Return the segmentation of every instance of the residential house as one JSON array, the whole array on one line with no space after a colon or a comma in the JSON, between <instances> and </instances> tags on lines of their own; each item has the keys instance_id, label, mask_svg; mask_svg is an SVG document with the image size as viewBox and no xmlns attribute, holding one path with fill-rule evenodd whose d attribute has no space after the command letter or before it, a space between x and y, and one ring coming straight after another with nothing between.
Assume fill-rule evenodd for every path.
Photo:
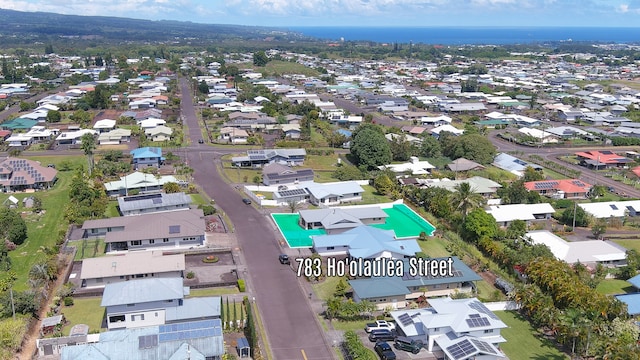
<instances>
[{"instance_id":1,"label":"residential house","mask_svg":"<svg viewBox=\"0 0 640 360\"><path fill-rule=\"evenodd\" d=\"M397 240L393 230L384 230L374 227L364 225L360 225L336 234L318 235L312 236L313 242L313 250L318 254L322 256L348 256L353 258L374 259L384 258L393 259L402 259L406 257L414 256L416 252L420 252L421 250L415 239L401 240ZM326 224L332 218L337 219L334 213L322 219ZM346 225L352 226L352 221L357 219L342 218L347 221ZM334 229L340 223L332 223L327 225ZM375 208L368 208L374 211Z\"/></svg>"},{"instance_id":2,"label":"residential house","mask_svg":"<svg viewBox=\"0 0 640 360\"><path fill-rule=\"evenodd\" d=\"M564 140L568 140L578 138L588 138L589 133L585 131L575 127L569 126L561 126L559 127L548 128L544 131L554 135L558 138Z\"/></svg>"},{"instance_id":3,"label":"residential house","mask_svg":"<svg viewBox=\"0 0 640 360\"><path fill-rule=\"evenodd\" d=\"M131 136L131 130L127 129L119 128L103 133L99 134L98 139L98 144L103 145L116 145L130 142Z\"/></svg>"},{"instance_id":4,"label":"residential house","mask_svg":"<svg viewBox=\"0 0 640 360\"><path fill-rule=\"evenodd\" d=\"M533 128L525 127L518 128L518 132L527 136L533 139L536 143L541 144L558 143L558 139L556 135L543 129L542 130Z\"/></svg>"},{"instance_id":5,"label":"residential house","mask_svg":"<svg viewBox=\"0 0 640 360\"><path fill-rule=\"evenodd\" d=\"M640 275L637 275L627 280L627 281L635 289L629 294L614 295L618 300L627 305L627 311L630 317L635 317L640 315Z\"/></svg>"},{"instance_id":6,"label":"residential house","mask_svg":"<svg viewBox=\"0 0 640 360\"><path fill-rule=\"evenodd\" d=\"M183 278L179 277L171 278L146 278L108 284L105 286L100 306L106 307L106 323L109 330L128 328L127 329L178 323L197 320L220 319L220 297L185 298L189 293L189 288L183 286Z\"/></svg>"},{"instance_id":7,"label":"residential house","mask_svg":"<svg viewBox=\"0 0 640 360\"><path fill-rule=\"evenodd\" d=\"M44 167L38 162L31 160L15 158L9 157L0 162L0 187L3 192L8 192L23 191L29 189L39 190L40 189L48 189L53 186L57 179L57 170L50 167Z\"/></svg>"},{"instance_id":8,"label":"residential house","mask_svg":"<svg viewBox=\"0 0 640 360\"><path fill-rule=\"evenodd\" d=\"M173 129L164 125L160 125L155 127L151 128L145 130L145 136L150 140L154 142L159 142L170 141L173 133Z\"/></svg>"},{"instance_id":9,"label":"residential house","mask_svg":"<svg viewBox=\"0 0 640 360\"><path fill-rule=\"evenodd\" d=\"M106 252L133 250L139 250L152 249L161 247L178 249L196 247L204 244L205 232L205 223L202 210L196 209L189 210L143 214L136 216L128 216L104 219L88 220L84 222L82 228L84 237L103 237L106 244Z\"/></svg>"},{"instance_id":10,"label":"residential house","mask_svg":"<svg viewBox=\"0 0 640 360\"><path fill-rule=\"evenodd\" d=\"M284 125L280 125L281 130L284 134L285 138L294 139L300 139L301 134L300 125L298 124L282 124Z\"/></svg>"},{"instance_id":11,"label":"residential house","mask_svg":"<svg viewBox=\"0 0 640 360\"><path fill-rule=\"evenodd\" d=\"M164 184L169 182L182 183L172 176L164 176L156 177L156 175L139 172L136 172L122 177L117 181L108 182L104 184L108 196L124 196L129 194L133 190L143 193L156 192L161 191Z\"/></svg>"},{"instance_id":12,"label":"residential house","mask_svg":"<svg viewBox=\"0 0 640 360\"><path fill-rule=\"evenodd\" d=\"M23 147L31 145L35 143L47 142L51 140L53 136L57 134L57 130L52 130L47 128L43 126L32 126L27 133L13 133L10 137L6 138L5 142L11 147Z\"/></svg>"},{"instance_id":13,"label":"residential house","mask_svg":"<svg viewBox=\"0 0 640 360\"><path fill-rule=\"evenodd\" d=\"M456 112L460 113L469 112L476 112L483 111L487 110L483 103L443 103L439 105L440 111L447 112Z\"/></svg>"},{"instance_id":14,"label":"residential house","mask_svg":"<svg viewBox=\"0 0 640 360\"><path fill-rule=\"evenodd\" d=\"M454 255L451 259L451 276L432 276L428 274L421 276L411 273L411 266L408 260L403 261L404 273L400 276L386 276L354 279L347 281L353 290L353 298L355 302L366 300L376 305L378 310L406 308L410 301L415 301L424 298L447 296L454 294L468 294L473 292L476 288L475 282L483 279ZM449 263L449 258L434 258L428 260L438 263Z\"/></svg>"},{"instance_id":15,"label":"residential house","mask_svg":"<svg viewBox=\"0 0 640 360\"><path fill-rule=\"evenodd\" d=\"M17 130L26 130L30 129L38 123L36 120L34 120L23 118L16 118L3 122L0 126L2 129L14 131Z\"/></svg>"},{"instance_id":16,"label":"residential house","mask_svg":"<svg viewBox=\"0 0 640 360\"><path fill-rule=\"evenodd\" d=\"M631 200L629 201L615 201L605 202L583 203L578 204L583 210L592 216L597 219L606 219L615 218L620 219L627 216L634 217L640 215L640 200Z\"/></svg>"},{"instance_id":17,"label":"residential house","mask_svg":"<svg viewBox=\"0 0 640 360\"><path fill-rule=\"evenodd\" d=\"M302 182L314 181L314 173L312 169L295 169L288 166L275 163L264 165L262 172L262 182L266 185L279 185L296 184Z\"/></svg>"},{"instance_id":18,"label":"residential house","mask_svg":"<svg viewBox=\"0 0 640 360\"><path fill-rule=\"evenodd\" d=\"M582 118L584 115L582 111L578 109L567 108L557 109L557 114L560 119L565 122L573 122Z\"/></svg>"},{"instance_id":19,"label":"residential house","mask_svg":"<svg viewBox=\"0 0 640 360\"><path fill-rule=\"evenodd\" d=\"M428 174L430 170L436 168L426 160L420 161L418 157L412 156L409 162L397 164L382 165L378 167L381 171L387 169L393 172L398 173L410 173L414 175L419 175Z\"/></svg>"},{"instance_id":20,"label":"residential house","mask_svg":"<svg viewBox=\"0 0 640 360\"><path fill-rule=\"evenodd\" d=\"M121 329L117 331L108 331L97 334L91 334L49 339L38 339L39 354L52 354L61 353L61 360L96 359L121 359L123 354L132 359L221 359L225 352L222 323L220 319L184 322L177 326L171 324L129 329Z\"/></svg>"},{"instance_id":21,"label":"residential house","mask_svg":"<svg viewBox=\"0 0 640 360\"><path fill-rule=\"evenodd\" d=\"M143 130L151 129L166 124L166 121L162 119L156 118L146 118L148 119L143 119L136 122L139 127Z\"/></svg>"},{"instance_id":22,"label":"residential house","mask_svg":"<svg viewBox=\"0 0 640 360\"><path fill-rule=\"evenodd\" d=\"M189 195L182 192L175 193L157 193L119 197L118 200L119 205L118 208L122 216L140 215L140 214L161 212L170 211L185 210L190 209L190 205L192 201L191 197Z\"/></svg>"},{"instance_id":23,"label":"residential house","mask_svg":"<svg viewBox=\"0 0 640 360\"><path fill-rule=\"evenodd\" d=\"M534 221L548 221L556 211L549 203L539 203L537 204L519 204L497 205L490 206L486 212L494 217L499 226L507 227L512 221L519 220L523 220L529 225Z\"/></svg>"},{"instance_id":24,"label":"residential house","mask_svg":"<svg viewBox=\"0 0 640 360\"><path fill-rule=\"evenodd\" d=\"M363 225L384 224L388 215L379 206L351 206L350 207L302 210L299 211L299 226L306 230L319 229L324 229L327 235L338 234ZM325 248L325 252L330 250Z\"/></svg>"},{"instance_id":25,"label":"residential house","mask_svg":"<svg viewBox=\"0 0 640 360\"><path fill-rule=\"evenodd\" d=\"M93 136L97 135L97 131L90 129L80 129L74 131L64 132L60 133L55 139L56 145L77 145L82 143L81 139L83 135L87 134L91 134Z\"/></svg>"},{"instance_id":26,"label":"residential house","mask_svg":"<svg viewBox=\"0 0 640 360\"><path fill-rule=\"evenodd\" d=\"M612 267L617 267L626 265L626 253L627 249L610 241L595 240L567 241L546 230L538 230L525 233L523 238L535 245L541 244L546 245L557 259L564 261L570 264L580 263L589 267L594 270L597 264Z\"/></svg>"},{"instance_id":27,"label":"residential house","mask_svg":"<svg viewBox=\"0 0 640 360\"><path fill-rule=\"evenodd\" d=\"M475 176L467 179L453 180L444 178L442 179L416 179L416 185L427 187L436 187L443 188L451 192L456 192L461 183L468 183L472 192L482 195L486 197L491 197L496 194L497 190L503 186L498 183L483 177Z\"/></svg>"},{"instance_id":28,"label":"residential house","mask_svg":"<svg viewBox=\"0 0 640 360\"><path fill-rule=\"evenodd\" d=\"M398 141L399 142L408 142L416 146L420 146L422 142L422 139L411 135L406 134L402 134L388 133L389 134L385 134L385 138L390 142Z\"/></svg>"},{"instance_id":29,"label":"residential house","mask_svg":"<svg viewBox=\"0 0 640 360\"><path fill-rule=\"evenodd\" d=\"M357 201L361 201L364 190L356 181L344 181L346 182L323 183L313 183L305 185L305 188L309 194L309 202L314 205L319 206L328 206Z\"/></svg>"},{"instance_id":30,"label":"residential house","mask_svg":"<svg viewBox=\"0 0 640 360\"><path fill-rule=\"evenodd\" d=\"M439 358L447 360L476 359L491 360L506 359L506 357L498 347L507 340L501 335L501 329L508 328L504 322L476 298L454 299L446 297L443 298L429 298L430 307L425 309L405 310L392 311L390 315L396 322L398 331L409 338L422 341L428 351L433 352Z\"/></svg>"},{"instance_id":31,"label":"residential house","mask_svg":"<svg viewBox=\"0 0 640 360\"><path fill-rule=\"evenodd\" d=\"M179 254L165 255L160 251L139 251L121 254L90 258L82 260L80 275L81 283L81 288L103 288L109 284L127 281L134 279L151 278L182 278L185 267L185 254Z\"/></svg>"},{"instance_id":32,"label":"residential house","mask_svg":"<svg viewBox=\"0 0 640 360\"><path fill-rule=\"evenodd\" d=\"M160 167L164 163L165 159L162 155L162 148L158 147L144 147L142 148L138 148L130 151L131 156L132 154L133 168L137 170L141 168L148 167Z\"/></svg>"},{"instance_id":33,"label":"residential house","mask_svg":"<svg viewBox=\"0 0 640 360\"><path fill-rule=\"evenodd\" d=\"M526 162L520 159L505 153L498 153L494 159L493 164L494 166L512 173L519 177L523 176L524 172L527 167L530 167L536 170L542 170L543 168L536 164Z\"/></svg>"},{"instance_id":34,"label":"residential house","mask_svg":"<svg viewBox=\"0 0 640 360\"><path fill-rule=\"evenodd\" d=\"M108 132L114 129L115 129L116 124L116 120L108 119L102 119L104 120L99 120L94 124L93 129L100 133Z\"/></svg>"},{"instance_id":35,"label":"residential house","mask_svg":"<svg viewBox=\"0 0 640 360\"><path fill-rule=\"evenodd\" d=\"M448 132L456 136L461 136L464 132L464 130L459 129L449 124L444 125L438 126L430 130L431 135L437 138L439 138L440 134L443 132Z\"/></svg>"},{"instance_id":36,"label":"residential house","mask_svg":"<svg viewBox=\"0 0 640 360\"><path fill-rule=\"evenodd\" d=\"M264 113L252 112L242 112L237 112L229 113L228 118L229 120L223 125L226 127L233 127L247 129L260 129L264 128L267 124L274 124L277 122L275 118L268 116Z\"/></svg>"},{"instance_id":37,"label":"residential house","mask_svg":"<svg viewBox=\"0 0 640 360\"><path fill-rule=\"evenodd\" d=\"M427 128L419 126L406 125L401 128L402 133L403 132L408 133L411 135L416 136L421 135L425 130L426 132Z\"/></svg>"},{"instance_id":38,"label":"residential house","mask_svg":"<svg viewBox=\"0 0 640 360\"><path fill-rule=\"evenodd\" d=\"M421 117L420 120L421 125L426 126L437 127L443 125L451 124L452 122L452 118L446 115L441 115L439 116L431 117L425 116Z\"/></svg>"},{"instance_id":39,"label":"residential house","mask_svg":"<svg viewBox=\"0 0 640 360\"><path fill-rule=\"evenodd\" d=\"M11 130L0 130L0 141L5 141L11 136L12 132Z\"/></svg>"},{"instance_id":40,"label":"residential house","mask_svg":"<svg viewBox=\"0 0 640 360\"><path fill-rule=\"evenodd\" d=\"M577 199L585 199L592 187L592 185L577 179L561 179L559 180L550 180L532 181L524 183L525 188L529 191L533 191L545 196L554 198Z\"/></svg>"},{"instance_id":41,"label":"residential house","mask_svg":"<svg viewBox=\"0 0 640 360\"><path fill-rule=\"evenodd\" d=\"M480 170L484 169L484 166L473 161L469 160L465 158L459 158L454 160L450 163L446 165L449 170L456 172L463 172L467 171Z\"/></svg>"},{"instance_id":42,"label":"residential house","mask_svg":"<svg viewBox=\"0 0 640 360\"><path fill-rule=\"evenodd\" d=\"M225 141L234 144L246 144L249 136L246 130L232 127L223 127L220 132L219 140Z\"/></svg>"},{"instance_id":43,"label":"residential house","mask_svg":"<svg viewBox=\"0 0 640 360\"><path fill-rule=\"evenodd\" d=\"M603 150L597 151L592 151L576 152L575 154L580 162L580 165L597 170L615 167L623 167L633 162L632 160L608 150Z\"/></svg>"},{"instance_id":44,"label":"residential house","mask_svg":"<svg viewBox=\"0 0 640 360\"><path fill-rule=\"evenodd\" d=\"M234 166L241 167L247 167L258 168L270 163L277 163L292 166L302 166L306 157L306 153L305 149L260 149L256 150L247 150L247 156L236 157L232 157L232 162Z\"/></svg>"}]
</instances>

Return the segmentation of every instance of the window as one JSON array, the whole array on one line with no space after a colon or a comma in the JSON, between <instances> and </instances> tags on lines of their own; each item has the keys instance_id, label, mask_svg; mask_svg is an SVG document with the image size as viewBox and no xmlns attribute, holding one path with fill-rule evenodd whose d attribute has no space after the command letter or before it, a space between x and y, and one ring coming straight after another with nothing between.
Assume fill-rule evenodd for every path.
<instances>
[{"instance_id":1,"label":"window","mask_svg":"<svg viewBox=\"0 0 640 360\"><path fill-rule=\"evenodd\" d=\"M154 244L155 242L155 240L151 239L150 241L149 239L149 244Z\"/></svg>"},{"instance_id":2,"label":"window","mask_svg":"<svg viewBox=\"0 0 640 360\"><path fill-rule=\"evenodd\" d=\"M109 322L111 323L124 322L125 320L125 315L115 315L117 316L113 316L109 317Z\"/></svg>"},{"instance_id":3,"label":"window","mask_svg":"<svg viewBox=\"0 0 640 360\"><path fill-rule=\"evenodd\" d=\"M131 241L131 246L140 246L141 244L141 240L133 240L135 241Z\"/></svg>"},{"instance_id":4,"label":"window","mask_svg":"<svg viewBox=\"0 0 640 360\"><path fill-rule=\"evenodd\" d=\"M131 307L135 306L135 303L131 303L133 304L127 304L127 307Z\"/></svg>"},{"instance_id":5,"label":"window","mask_svg":"<svg viewBox=\"0 0 640 360\"><path fill-rule=\"evenodd\" d=\"M169 239L167 238L163 238L163 242L166 242L164 243L169 242Z\"/></svg>"},{"instance_id":6,"label":"window","mask_svg":"<svg viewBox=\"0 0 640 360\"><path fill-rule=\"evenodd\" d=\"M96 282L98 283L102 283L103 282L103 278L96 278Z\"/></svg>"},{"instance_id":7,"label":"window","mask_svg":"<svg viewBox=\"0 0 640 360\"><path fill-rule=\"evenodd\" d=\"M327 250L333 250L336 248L332 246L329 247L327 247Z\"/></svg>"},{"instance_id":8,"label":"window","mask_svg":"<svg viewBox=\"0 0 640 360\"><path fill-rule=\"evenodd\" d=\"M486 334L488 333L492 333L495 331L492 329L488 329L484 330L485 335Z\"/></svg>"}]
</instances>

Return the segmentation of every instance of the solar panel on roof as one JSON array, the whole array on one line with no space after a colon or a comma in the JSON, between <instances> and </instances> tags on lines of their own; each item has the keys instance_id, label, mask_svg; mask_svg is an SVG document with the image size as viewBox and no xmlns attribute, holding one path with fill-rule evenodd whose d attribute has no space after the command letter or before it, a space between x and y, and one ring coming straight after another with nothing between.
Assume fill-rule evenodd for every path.
<instances>
[{"instance_id":1,"label":"solar panel on roof","mask_svg":"<svg viewBox=\"0 0 640 360\"><path fill-rule=\"evenodd\" d=\"M458 360L463 359L467 356L476 352L477 350L473 344L467 339L447 347L446 350L453 356L454 360Z\"/></svg>"},{"instance_id":2,"label":"solar panel on roof","mask_svg":"<svg viewBox=\"0 0 640 360\"><path fill-rule=\"evenodd\" d=\"M491 318L496 320L500 319L482 303L481 302L476 300L469 303L469 307L479 312L483 313L487 315Z\"/></svg>"},{"instance_id":3,"label":"solar panel on roof","mask_svg":"<svg viewBox=\"0 0 640 360\"><path fill-rule=\"evenodd\" d=\"M180 233L180 225L170 225L169 228L169 233L171 234L175 234Z\"/></svg>"},{"instance_id":4,"label":"solar panel on roof","mask_svg":"<svg viewBox=\"0 0 640 360\"><path fill-rule=\"evenodd\" d=\"M466 319L466 321L469 327L473 328L480 327L485 327L490 325L490 323L487 318L481 317L477 318L472 318Z\"/></svg>"},{"instance_id":5,"label":"solar panel on roof","mask_svg":"<svg viewBox=\"0 0 640 360\"><path fill-rule=\"evenodd\" d=\"M618 207L614 204L610 204L611 209L616 210L618 210Z\"/></svg>"},{"instance_id":6,"label":"solar panel on roof","mask_svg":"<svg viewBox=\"0 0 640 360\"><path fill-rule=\"evenodd\" d=\"M488 354L495 354L495 352L487 342L472 338L470 340L477 349Z\"/></svg>"},{"instance_id":7,"label":"solar panel on roof","mask_svg":"<svg viewBox=\"0 0 640 360\"><path fill-rule=\"evenodd\" d=\"M478 314L471 314L470 313L469 318L478 318L481 316Z\"/></svg>"},{"instance_id":8,"label":"solar panel on roof","mask_svg":"<svg viewBox=\"0 0 640 360\"><path fill-rule=\"evenodd\" d=\"M411 318L407 313L402 313L398 318L398 319L404 327L405 326L406 326L413 323L412 319Z\"/></svg>"}]
</instances>

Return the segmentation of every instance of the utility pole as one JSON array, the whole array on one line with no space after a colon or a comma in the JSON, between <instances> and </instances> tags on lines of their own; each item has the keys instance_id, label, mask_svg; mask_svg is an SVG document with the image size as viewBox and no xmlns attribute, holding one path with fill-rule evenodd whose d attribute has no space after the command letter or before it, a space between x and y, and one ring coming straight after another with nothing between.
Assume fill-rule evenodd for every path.
<instances>
[{"instance_id":1,"label":"utility pole","mask_svg":"<svg viewBox=\"0 0 640 360\"><path fill-rule=\"evenodd\" d=\"M577 208L577 201L574 201L574 212L573 217L572 230L575 231L576 216Z\"/></svg>"}]
</instances>

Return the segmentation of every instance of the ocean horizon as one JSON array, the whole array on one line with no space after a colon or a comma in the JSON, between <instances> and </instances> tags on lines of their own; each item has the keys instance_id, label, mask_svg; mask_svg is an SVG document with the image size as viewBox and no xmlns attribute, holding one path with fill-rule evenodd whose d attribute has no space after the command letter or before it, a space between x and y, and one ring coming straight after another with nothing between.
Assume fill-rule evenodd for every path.
<instances>
[{"instance_id":1,"label":"ocean horizon","mask_svg":"<svg viewBox=\"0 0 640 360\"><path fill-rule=\"evenodd\" d=\"M339 27L305 26L295 26L286 29L298 32L310 37L332 41L370 41L380 43L405 43L443 45L463 45L467 44L482 45L529 44L551 42L588 42L630 44L640 43L640 28L576 27L384 27L380 26L356 27L343 26Z\"/></svg>"}]
</instances>

